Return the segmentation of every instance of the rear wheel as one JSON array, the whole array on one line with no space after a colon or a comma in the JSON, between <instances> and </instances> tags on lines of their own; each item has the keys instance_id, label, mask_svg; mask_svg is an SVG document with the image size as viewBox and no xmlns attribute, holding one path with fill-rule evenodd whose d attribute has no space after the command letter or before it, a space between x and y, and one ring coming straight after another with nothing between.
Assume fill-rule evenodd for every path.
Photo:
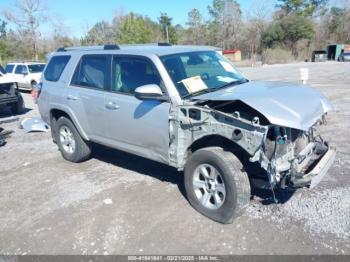
<instances>
[{"instance_id":1,"label":"rear wheel","mask_svg":"<svg viewBox=\"0 0 350 262\"><path fill-rule=\"evenodd\" d=\"M187 198L192 206L200 213L215 221L222 223L231 223L234 219L242 214L245 208L249 204L250 198L250 183L247 175L242 169L242 165L238 158L230 152L225 151L221 148L215 147L208 147L197 151L193 154L186 165L184 175Z\"/></svg>"},{"instance_id":2,"label":"rear wheel","mask_svg":"<svg viewBox=\"0 0 350 262\"><path fill-rule=\"evenodd\" d=\"M78 163L86 160L90 157L91 153L91 149L89 144L82 138L74 125L68 118L64 117L60 117L54 126L55 130L54 134L56 135L55 140L57 143L60 151L64 159L69 160L67 161Z\"/></svg>"}]
</instances>

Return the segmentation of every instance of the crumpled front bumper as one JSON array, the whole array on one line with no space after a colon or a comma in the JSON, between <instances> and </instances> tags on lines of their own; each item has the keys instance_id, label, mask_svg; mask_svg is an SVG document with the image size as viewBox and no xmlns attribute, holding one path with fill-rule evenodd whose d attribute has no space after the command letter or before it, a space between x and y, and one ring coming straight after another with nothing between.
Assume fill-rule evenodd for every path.
<instances>
[{"instance_id":1,"label":"crumpled front bumper","mask_svg":"<svg viewBox=\"0 0 350 262\"><path fill-rule=\"evenodd\" d=\"M313 188L318 185L327 173L330 168L334 162L336 154L336 149L337 148L328 146L329 145L325 143L324 145L327 149L322 155L321 157L312 163L311 168L306 172L308 173L300 174L295 174L292 178L291 182L294 188L295 187L304 187L306 186L312 189ZM307 162L307 159L303 160Z\"/></svg>"}]
</instances>

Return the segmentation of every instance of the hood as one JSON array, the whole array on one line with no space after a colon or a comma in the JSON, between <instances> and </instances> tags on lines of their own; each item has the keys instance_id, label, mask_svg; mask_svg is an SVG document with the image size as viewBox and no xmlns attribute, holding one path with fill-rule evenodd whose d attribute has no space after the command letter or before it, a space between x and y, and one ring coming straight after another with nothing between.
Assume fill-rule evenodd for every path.
<instances>
[{"instance_id":1,"label":"hood","mask_svg":"<svg viewBox=\"0 0 350 262\"><path fill-rule=\"evenodd\" d=\"M220 101L239 100L253 108L259 112L267 118L271 124L293 128L307 131L313 125L326 113L332 109L331 105L325 97L319 92L306 85L298 85L290 83L259 81L252 81L240 85L234 86L206 94L193 97L194 100L205 100Z\"/></svg>"},{"instance_id":2,"label":"hood","mask_svg":"<svg viewBox=\"0 0 350 262\"><path fill-rule=\"evenodd\" d=\"M12 76L5 74L7 75L4 75L0 76L0 84L5 83L11 83L15 82L14 78Z\"/></svg>"}]
</instances>

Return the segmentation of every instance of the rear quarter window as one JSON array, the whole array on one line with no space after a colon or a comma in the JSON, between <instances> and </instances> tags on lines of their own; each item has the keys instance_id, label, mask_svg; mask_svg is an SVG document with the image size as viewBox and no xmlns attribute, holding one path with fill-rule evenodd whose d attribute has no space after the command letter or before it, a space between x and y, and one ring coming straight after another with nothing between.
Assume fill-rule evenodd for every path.
<instances>
[{"instance_id":1,"label":"rear quarter window","mask_svg":"<svg viewBox=\"0 0 350 262\"><path fill-rule=\"evenodd\" d=\"M44 73L44 76L45 80L53 82L57 82L60 78L62 73L69 61L71 57L72 56L54 56L56 57L52 57Z\"/></svg>"}]
</instances>

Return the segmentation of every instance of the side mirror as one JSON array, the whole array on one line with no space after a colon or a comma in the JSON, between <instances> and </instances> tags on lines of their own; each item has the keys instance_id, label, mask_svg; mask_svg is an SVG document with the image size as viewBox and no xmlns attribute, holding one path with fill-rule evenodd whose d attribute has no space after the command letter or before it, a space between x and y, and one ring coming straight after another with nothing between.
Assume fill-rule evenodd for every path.
<instances>
[{"instance_id":1,"label":"side mirror","mask_svg":"<svg viewBox=\"0 0 350 262\"><path fill-rule=\"evenodd\" d=\"M159 86L155 84L151 84L147 85L141 86L135 89L135 97L140 100L156 100L163 101L167 100L165 96L163 94Z\"/></svg>"},{"instance_id":2,"label":"side mirror","mask_svg":"<svg viewBox=\"0 0 350 262\"><path fill-rule=\"evenodd\" d=\"M22 71L22 73L24 76L28 75L28 72L26 71Z\"/></svg>"}]
</instances>

